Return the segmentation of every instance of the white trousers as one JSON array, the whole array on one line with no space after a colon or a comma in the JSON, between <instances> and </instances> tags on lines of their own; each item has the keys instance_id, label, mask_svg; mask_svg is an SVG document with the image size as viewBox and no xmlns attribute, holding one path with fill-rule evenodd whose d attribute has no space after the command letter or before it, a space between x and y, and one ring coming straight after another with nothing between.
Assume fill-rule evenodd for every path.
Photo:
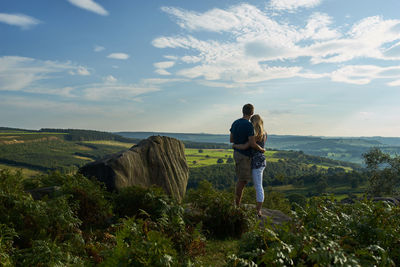
<instances>
[{"instance_id":1,"label":"white trousers","mask_svg":"<svg viewBox=\"0 0 400 267\"><path fill-rule=\"evenodd\" d=\"M262 167L257 169L252 169L252 176L254 185L256 192L256 201L259 202L263 202L264 200L264 195L263 182L262 184L263 178L263 172L265 168L266 167Z\"/></svg>"}]
</instances>

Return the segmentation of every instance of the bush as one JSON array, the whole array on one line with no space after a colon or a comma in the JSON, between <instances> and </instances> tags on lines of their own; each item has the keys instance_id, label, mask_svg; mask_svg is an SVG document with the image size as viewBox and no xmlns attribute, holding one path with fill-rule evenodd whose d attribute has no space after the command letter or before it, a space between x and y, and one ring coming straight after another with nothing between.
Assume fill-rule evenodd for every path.
<instances>
[{"instance_id":1,"label":"bush","mask_svg":"<svg viewBox=\"0 0 400 267\"><path fill-rule=\"evenodd\" d=\"M304 208L307 203L307 199L304 195L297 193L293 193L287 196L287 197L292 207L292 209L295 205L293 204L296 204Z\"/></svg>"},{"instance_id":2,"label":"bush","mask_svg":"<svg viewBox=\"0 0 400 267\"><path fill-rule=\"evenodd\" d=\"M215 190L210 183L206 181L201 181L197 190L192 189L188 191L186 201L190 203L193 209L192 214L189 219L193 225L194 224L202 223L203 228L208 235L219 238L235 237L239 237L254 225L255 221L254 211L242 208L236 208L234 205L234 194Z\"/></svg>"},{"instance_id":3,"label":"bush","mask_svg":"<svg viewBox=\"0 0 400 267\"><path fill-rule=\"evenodd\" d=\"M41 249L47 244L53 249L62 248L64 257L54 258L55 262L59 262L59 264L67 264L73 262L78 263L77 257L83 253L84 244L79 227L81 221L77 218L66 197L62 196L53 199L33 200L30 194L23 191L21 172L13 173L4 170L0 172L0 229L1 233L0 242L1 248L0 253L2 260L13 262L17 265L33 265L39 258ZM41 259L43 262L47 259Z\"/></svg>"},{"instance_id":4,"label":"bush","mask_svg":"<svg viewBox=\"0 0 400 267\"><path fill-rule=\"evenodd\" d=\"M37 187L60 186L62 191L57 194L68 196L69 202L72 207L74 207L74 211L78 217L82 222L81 229L92 228L101 228L109 224L109 221L113 215L111 203L109 199L110 197L103 184L95 180L90 180L80 174L68 175L57 172L53 172L49 174L39 176L31 181L29 185L31 187Z\"/></svg>"},{"instance_id":5,"label":"bush","mask_svg":"<svg viewBox=\"0 0 400 267\"><path fill-rule=\"evenodd\" d=\"M184 261L188 258L192 259L204 252L205 243L203 238L194 226L186 225L184 218L184 209L174 200L165 194L161 188L152 187L148 189L134 186L122 189L115 197L115 207L116 213L121 217L134 217L144 219L149 219L156 224L154 228L165 234L172 240L174 247L180 255L180 259Z\"/></svg>"},{"instance_id":6,"label":"bush","mask_svg":"<svg viewBox=\"0 0 400 267\"><path fill-rule=\"evenodd\" d=\"M154 229L150 221L135 220L135 218L131 218L123 221L121 228L116 235L117 245L106 258L102 265L103 266L178 266L177 253L174 249L171 240L164 234Z\"/></svg>"},{"instance_id":7,"label":"bush","mask_svg":"<svg viewBox=\"0 0 400 267\"><path fill-rule=\"evenodd\" d=\"M59 242L48 240L33 240L31 248L24 249L19 251L17 256L22 267L23 266L84 266L84 261L79 257L82 255L74 255L69 252L69 248L62 244L57 243Z\"/></svg>"},{"instance_id":8,"label":"bush","mask_svg":"<svg viewBox=\"0 0 400 267\"><path fill-rule=\"evenodd\" d=\"M167 196L161 188L156 187L148 188L148 189L136 186L132 186L121 189L115 196L115 213L120 217L128 217L139 216L143 210L146 214L150 215L151 219L156 220L160 218L167 213L171 205L173 205L173 200Z\"/></svg>"},{"instance_id":9,"label":"bush","mask_svg":"<svg viewBox=\"0 0 400 267\"><path fill-rule=\"evenodd\" d=\"M0 224L0 266L11 266L15 265L12 256L15 249L13 246L13 241L17 236L17 234L14 229L10 228L6 225L4 224Z\"/></svg>"},{"instance_id":10,"label":"bush","mask_svg":"<svg viewBox=\"0 0 400 267\"><path fill-rule=\"evenodd\" d=\"M286 225L262 228L258 228L244 235L241 241L238 257L267 266L283 266L287 265L302 266L331 266L335 265L342 266L392 266L400 264L400 208L391 206L383 202L374 203L367 201L357 202L352 205L336 203L326 198L313 198L303 210L299 205L293 215L293 220Z\"/></svg>"}]
</instances>

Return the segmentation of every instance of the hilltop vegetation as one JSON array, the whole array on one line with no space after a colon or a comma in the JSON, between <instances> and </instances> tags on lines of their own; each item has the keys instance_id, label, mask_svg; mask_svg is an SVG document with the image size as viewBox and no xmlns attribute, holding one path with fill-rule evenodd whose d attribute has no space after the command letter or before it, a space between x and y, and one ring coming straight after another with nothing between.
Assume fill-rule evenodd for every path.
<instances>
[{"instance_id":1,"label":"hilltop vegetation","mask_svg":"<svg viewBox=\"0 0 400 267\"><path fill-rule=\"evenodd\" d=\"M85 164L103 157L108 154L112 154L130 148L137 139L128 139L101 132L81 130L42 129L38 131L3 130L0 136L0 163L2 167L22 168L32 176L40 172L46 172L56 170L67 173L72 173ZM278 151L268 150L266 154L268 165L264 174L264 186L271 186L286 194L298 193L309 196L329 192L341 196L351 193L359 194L365 191L365 177L360 172L360 166L355 164L337 161L321 157L307 155L302 152L290 151ZM188 188L195 188L201 180L210 181L217 189L227 189L234 186L234 168L231 149L224 149L186 148L185 152L190 169L190 175Z\"/></svg>"},{"instance_id":2,"label":"hilltop vegetation","mask_svg":"<svg viewBox=\"0 0 400 267\"><path fill-rule=\"evenodd\" d=\"M270 134L268 137L267 147L271 149L302 151L307 154L317 156L324 157L336 160L351 162L359 164L363 163L362 154L368 152L371 148L378 147L383 151L392 155L400 154L400 137L359 137L355 138L349 137L345 138L341 137L336 138L309 136L279 135ZM160 134L176 138L183 141L191 141L209 143L228 143L229 139L229 135L215 134L195 134L173 133L136 132L121 132L116 133L125 137L136 138L146 138L151 135L156 134Z\"/></svg>"},{"instance_id":3,"label":"hilltop vegetation","mask_svg":"<svg viewBox=\"0 0 400 267\"><path fill-rule=\"evenodd\" d=\"M39 172L46 172L56 170L67 173L73 173L84 164L103 157L108 154L112 154L130 148L137 139L129 139L108 133L82 130L42 129L38 131L28 131L2 128L0 135L0 167L23 168L26 174L33 176ZM328 192L343 197L348 194L360 194L365 191L365 184L366 178L359 165L346 162L337 161L326 158L308 155L300 151L282 151L268 150L266 154L268 167L264 174L264 186L272 187L287 195L295 193L310 196ZM217 189L228 189L234 186L234 168L231 149L186 148L185 152L190 169L190 175L188 188L195 188L201 180L206 180L212 183Z\"/></svg>"}]
</instances>

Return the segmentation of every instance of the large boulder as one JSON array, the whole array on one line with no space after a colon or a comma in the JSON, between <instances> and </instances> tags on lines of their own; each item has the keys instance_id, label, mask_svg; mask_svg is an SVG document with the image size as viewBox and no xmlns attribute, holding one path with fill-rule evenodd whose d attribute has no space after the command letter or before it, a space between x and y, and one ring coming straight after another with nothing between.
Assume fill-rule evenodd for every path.
<instances>
[{"instance_id":1,"label":"large boulder","mask_svg":"<svg viewBox=\"0 0 400 267\"><path fill-rule=\"evenodd\" d=\"M95 177L100 181L104 182L109 191L118 191L124 187L135 186L149 187L153 185L160 186L169 194L180 202L184 197L188 180L189 171L184 152L184 146L182 142L173 138L162 136L152 136L147 139L142 141L128 150L108 156L100 160L87 164L78 171L87 177Z\"/></svg>"}]
</instances>

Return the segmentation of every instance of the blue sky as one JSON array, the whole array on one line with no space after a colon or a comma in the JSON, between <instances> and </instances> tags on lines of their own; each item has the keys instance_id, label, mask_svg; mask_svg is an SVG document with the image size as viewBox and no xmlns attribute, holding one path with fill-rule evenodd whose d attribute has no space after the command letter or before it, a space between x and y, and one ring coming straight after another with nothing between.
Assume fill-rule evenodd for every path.
<instances>
[{"instance_id":1,"label":"blue sky","mask_svg":"<svg viewBox=\"0 0 400 267\"><path fill-rule=\"evenodd\" d=\"M233 120L241 116L241 106L246 103L254 103L256 113L264 118L266 131L273 134L319 135L330 136L400 136L400 14L400 2L396 0L377 1L309 0L231 1L206 1L58 0L1 0L0 5L0 126L36 129L45 127L93 129L111 131L146 131L227 133Z\"/></svg>"}]
</instances>

